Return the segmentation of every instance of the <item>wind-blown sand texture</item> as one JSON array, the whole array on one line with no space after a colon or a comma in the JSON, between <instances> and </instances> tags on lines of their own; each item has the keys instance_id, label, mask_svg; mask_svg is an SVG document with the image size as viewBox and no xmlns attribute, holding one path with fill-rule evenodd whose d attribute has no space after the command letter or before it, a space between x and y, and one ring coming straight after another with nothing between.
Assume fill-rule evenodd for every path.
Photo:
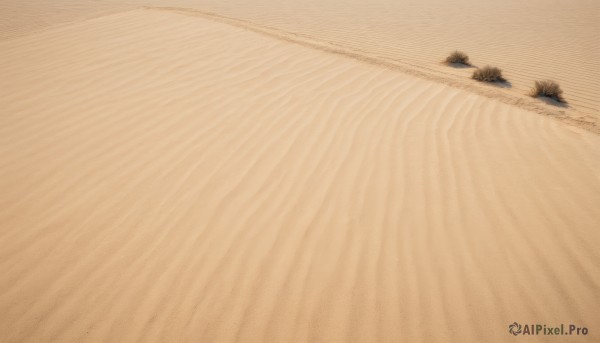
<instances>
[{"instance_id":1,"label":"wind-blown sand texture","mask_svg":"<svg viewBox=\"0 0 600 343\"><path fill-rule=\"evenodd\" d=\"M335 49L370 59L371 63L390 65L407 73L489 97L600 133L600 45L597 40L600 33L600 3L596 0L399 0L290 0L286 1L270 0L121 0L59 0L50 2L41 0L9 1L0 4L0 39L20 36L52 25L81 20L141 6L168 6L185 11L200 11L241 21L246 26L266 27L294 39L305 38L326 44ZM448 68L440 63L450 52L457 49L467 52L475 66L493 65L501 68L509 83L501 87L480 84L470 79L473 69ZM530 99L526 95L536 80L556 80L564 90L568 106L561 107Z\"/></svg>"},{"instance_id":2,"label":"wind-blown sand texture","mask_svg":"<svg viewBox=\"0 0 600 343\"><path fill-rule=\"evenodd\" d=\"M591 329L587 337L568 337L575 341L599 341L600 295L600 139L599 135L462 88L408 75L401 69L314 41L196 11L176 9L138 9L13 36L0 42L0 333L2 342L230 342L456 341L471 342L515 340L508 332L508 323L574 323Z\"/></svg>"}]
</instances>

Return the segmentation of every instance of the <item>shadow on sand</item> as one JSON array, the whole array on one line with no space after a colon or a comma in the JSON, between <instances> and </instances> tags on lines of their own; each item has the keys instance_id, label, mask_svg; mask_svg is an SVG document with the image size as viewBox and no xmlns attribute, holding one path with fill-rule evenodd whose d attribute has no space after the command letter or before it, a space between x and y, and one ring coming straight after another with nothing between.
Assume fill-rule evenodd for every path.
<instances>
[{"instance_id":1,"label":"shadow on sand","mask_svg":"<svg viewBox=\"0 0 600 343\"><path fill-rule=\"evenodd\" d=\"M453 68L459 69L463 69L476 68L472 65L468 65L460 63L449 63L443 62L448 66L449 66Z\"/></svg>"},{"instance_id":2,"label":"shadow on sand","mask_svg":"<svg viewBox=\"0 0 600 343\"><path fill-rule=\"evenodd\" d=\"M536 98L546 103L546 104L562 108L568 108L570 107L568 103L569 102L560 102L552 98L543 96L538 96L534 97Z\"/></svg>"},{"instance_id":3,"label":"shadow on sand","mask_svg":"<svg viewBox=\"0 0 600 343\"><path fill-rule=\"evenodd\" d=\"M507 89L512 88L512 84L511 82L507 80L502 80L504 81L486 82L486 83L499 88L503 88Z\"/></svg>"}]
</instances>

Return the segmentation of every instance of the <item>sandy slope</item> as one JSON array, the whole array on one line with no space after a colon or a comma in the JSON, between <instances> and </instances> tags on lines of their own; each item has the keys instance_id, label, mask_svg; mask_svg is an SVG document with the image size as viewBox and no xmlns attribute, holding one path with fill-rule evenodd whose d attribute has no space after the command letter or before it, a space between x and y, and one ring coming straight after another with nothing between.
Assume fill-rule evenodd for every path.
<instances>
[{"instance_id":1,"label":"sandy slope","mask_svg":"<svg viewBox=\"0 0 600 343\"><path fill-rule=\"evenodd\" d=\"M75 0L2 0L0 3L0 40L13 39L25 35L45 30L50 27L67 24L76 21L81 21L88 19L135 8L135 5L122 1Z\"/></svg>"},{"instance_id":2,"label":"sandy slope","mask_svg":"<svg viewBox=\"0 0 600 343\"><path fill-rule=\"evenodd\" d=\"M600 277L600 212L600 136L471 93L196 16L153 10L139 10L112 15L0 42L0 290L0 331L3 342L254 341L498 341L514 339L507 332L508 323L573 323L590 327L590 335L572 341L598 340Z\"/></svg>"},{"instance_id":3,"label":"sandy slope","mask_svg":"<svg viewBox=\"0 0 600 343\"><path fill-rule=\"evenodd\" d=\"M519 97L528 92L535 80L548 78L559 81L571 106L564 112L580 125L600 129L600 42L600 2L596 0L392 0L294 0L290 1L256 0L249 7L246 0L175 0L166 2L162 0L137 0L142 5L192 7L311 37L322 41L331 42L341 47L392 61L412 69L437 76L470 88L476 83L469 80L472 70L468 69L453 70L438 64L451 51L457 49L467 51L476 66L489 64L502 67L512 87L501 92L512 97ZM545 111L557 112L547 105Z\"/></svg>"},{"instance_id":4,"label":"sandy slope","mask_svg":"<svg viewBox=\"0 0 600 343\"><path fill-rule=\"evenodd\" d=\"M0 3L0 39L8 39L56 25L141 6L167 6L213 12L219 15L243 20L253 26L266 26L293 37L304 37L383 62L394 64L405 71L449 85L560 119L600 134L600 45L597 40L600 33L600 2L596 0L369 0L254 0L250 2L246 0L64 0L47 1L39 0L6 0ZM509 87L504 88L482 85L469 79L473 69L453 69L439 64L454 48L468 52L475 66L494 65L500 67L510 82ZM558 81L564 90L569 106L565 108L545 104L540 101L531 102L526 95L535 80L552 79Z\"/></svg>"}]
</instances>

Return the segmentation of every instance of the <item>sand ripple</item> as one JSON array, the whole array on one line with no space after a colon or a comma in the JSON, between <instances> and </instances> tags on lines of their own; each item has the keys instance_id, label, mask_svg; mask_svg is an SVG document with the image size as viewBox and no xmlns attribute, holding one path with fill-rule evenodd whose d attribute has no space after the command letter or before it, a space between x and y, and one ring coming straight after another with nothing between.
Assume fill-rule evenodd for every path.
<instances>
[{"instance_id":1,"label":"sand ripple","mask_svg":"<svg viewBox=\"0 0 600 343\"><path fill-rule=\"evenodd\" d=\"M589 341L598 340L600 273L600 213L600 137L489 98L366 63L203 18L164 11L138 10L104 17L0 42L0 318L2 342L73 342L186 341L190 342L313 341L498 341L511 339L507 329L511 322L576 323L590 327Z\"/></svg>"}]
</instances>

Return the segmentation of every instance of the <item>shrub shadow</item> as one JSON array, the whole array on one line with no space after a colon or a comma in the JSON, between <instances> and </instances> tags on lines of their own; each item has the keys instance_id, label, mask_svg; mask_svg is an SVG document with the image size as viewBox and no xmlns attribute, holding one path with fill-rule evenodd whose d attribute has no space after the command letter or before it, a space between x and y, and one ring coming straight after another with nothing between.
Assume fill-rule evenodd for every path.
<instances>
[{"instance_id":1,"label":"shrub shadow","mask_svg":"<svg viewBox=\"0 0 600 343\"><path fill-rule=\"evenodd\" d=\"M569 102L560 102L552 98L544 96L537 96L533 97L536 98L546 103L546 104L562 108L568 108L570 107L568 103Z\"/></svg>"},{"instance_id":2,"label":"shrub shadow","mask_svg":"<svg viewBox=\"0 0 600 343\"><path fill-rule=\"evenodd\" d=\"M446 65L451 67L454 68L459 69L463 69L476 68L472 65L468 65L460 63L445 63Z\"/></svg>"},{"instance_id":3,"label":"shrub shadow","mask_svg":"<svg viewBox=\"0 0 600 343\"><path fill-rule=\"evenodd\" d=\"M489 82L487 83L498 88L503 88L507 89L512 88L512 84L511 82L507 80L505 80L501 81Z\"/></svg>"}]
</instances>

